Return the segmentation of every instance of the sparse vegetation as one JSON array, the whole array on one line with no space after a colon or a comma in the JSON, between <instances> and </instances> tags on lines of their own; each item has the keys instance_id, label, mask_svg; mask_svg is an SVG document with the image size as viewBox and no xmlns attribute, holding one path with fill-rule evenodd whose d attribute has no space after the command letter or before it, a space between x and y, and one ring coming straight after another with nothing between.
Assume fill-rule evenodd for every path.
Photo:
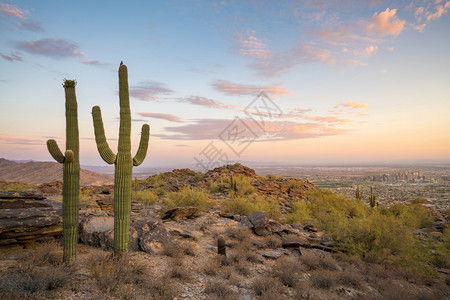
<instances>
[{"instance_id":1,"label":"sparse vegetation","mask_svg":"<svg viewBox=\"0 0 450 300\"><path fill-rule=\"evenodd\" d=\"M209 194L202 189L196 187L192 188L190 186L186 186L177 192L170 192L167 199L165 200L165 204L170 208L182 206L191 206L199 208L200 210L204 210L208 208L212 205L212 202Z\"/></svg>"},{"instance_id":2,"label":"sparse vegetation","mask_svg":"<svg viewBox=\"0 0 450 300\"><path fill-rule=\"evenodd\" d=\"M244 215L248 215L253 212L258 211L264 211L272 218L278 220L280 216L278 200L270 197L266 197L258 195L251 195L247 196L235 196L223 203L223 209L227 212L235 214Z\"/></svg>"},{"instance_id":3,"label":"sparse vegetation","mask_svg":"<svg viewBox=\"0 0 450 300\"><path fill-rule=\"evenodd\" d=\"M132 194L132 199L134 199L143 204L149 205L157 203L158 199L158 197L156 193L150 190L144 190L140 191L133 191Z\"/></svg>"}]
</instances>

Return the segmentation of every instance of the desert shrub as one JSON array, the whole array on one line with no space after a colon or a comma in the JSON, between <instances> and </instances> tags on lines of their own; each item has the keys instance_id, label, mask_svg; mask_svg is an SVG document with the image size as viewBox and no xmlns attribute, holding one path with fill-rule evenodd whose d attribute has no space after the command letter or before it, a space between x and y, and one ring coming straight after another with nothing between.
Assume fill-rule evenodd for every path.
<instances>
[{"instance_id":1,"label":"desert shrub","mask_svg":"<svg viewBox=\"0 0 450 300\"><path fill-rule=\"evenodd\" d=\"M267 243L265 243L267 248L276 249L281 247L282 245L282 241L277 237L272 235L268 237L267 237L265 241Z\"/></svg>"},{"instance_id":2,"label":"desert shrub","mask_svg":"<svg viewBox=\"0 0 450 300\"><path fill-rule=\"evenodd\" d=\"M211 194L218 193L220 192L220 188L217 182L210 182L209 185L209 191Z\"/></svg>"},{"instance_id":3,"label":"desert shrub","mask_svg":"<svg viewBox=\"0 0 450 300\"><path fill-rule=\"evenodd\" d=\"M430 226L433 222L424 207L419 204L396 204L389 208L381 206L372 209L362 202L347 198L343 195L337 195L328 190L317 190L307 193L305 201L300 201L294 204L292 210L286 219L301 222L310 222L323 230L332 237L343 252L363 258L367 261L386 263L412 267L418 272L432 272L429 266L432 259L431 251L434 247L430 241L413 234L414 229Z\"/></svg>"},{"instance_id":4,"label":"desert shrub","mask_svg":"<svg viewBox=\"0 0 450 300\"><path fill-rule=\"evenodd\" d=\"M308 270L329 270L334 271L338 269L338 267L337 263L334 258L330 255L320 255L315 253L309 252L308 252L300 256L300 260L303 264Z\"/></svg>"},{"instance_id":5,"label":"desert shrub","mask_svg":"<svg viewBox=\"0 0 450 300\"><path fill-rule=\"evenodd\" d=\"M260 180L266 181L269 180L281 180L284 178L281 176L277 176L273 174L269 174L271 173L265 175L261 177L260 176Z\"/></svg>"},{"instance_id":6,"label":"desert shrub","mask_svg":"<svg viewBox=\"0 0 450 300\"><path fill-rule=\"evenodd\" d=\"M277 262L272 271L273 275L278 278L279 278L282 283L286 286L290 287L294 287L298 284L300 276L302 272L303 268L301 264L296 259L286 258L280 258Z\"/></svg>"},{"instance_id":7,"label":"desert shrub","mask_svg":"<svg viewBox=\"0 0 450 300\"><path fill-rule=\"evenodd\" d=\"M270 197L265 197L257 195L251 195L249 196L239 196L233 197L225 202L223 205L224 210L230 213L242 215L248 215L256 211L264 211L273 219L280 219L279 205L278 200Z\"/></svg>"},{"instance_id":8,"label":"desert shrub","mask_svg":"<svg viewBox=\"0 0 450 300\"><path fill-rule=\"evenodd\" d=\"M225 231L225 235L230 238L236 239L237 241L242 242L251 238L252 236L251 230L246 227L236 226L232 226L234 227L228 227Z\"/></svg>"},{"instance_id":9,"label":"desert shrub","mask_svg":"<svg viewBox=\"0 0 450 300\"><path fill-rule=\"evenodd\" d=\"M148 190L144 190L140 191L133 191L132 196L132 198L143 204L152 205L150 204L155 204L158 200L157 194L155 192Z\"/></svg>"},{"instance_id":10,"label":"desert shrub","mask_svg":"<svg viewBox=\"0 0 450 300\"><path fill-rule=\"evenodd\" d=\"M130 262L126 256L116 257L109 253L102 253L98 252L93 254L88 258L87 267L100 290L107 293L116 291L120 287L125 284L138 284L142 282L146 279L146 271L144 267L140 265L130 263Z\"/></svg>"},{"instance_id":11,"label":"desert shrub","mask_svg":"<svg viewBox=\"0 0 450 300\"><path fill-rule=\"evenodd\" d=\"M362 280L361 276L357 274L356 270L352 269L348 269L348 270L339 273L337 277L337 281L341 284L347 287L350 287L354 289L360 289L362 286Z\"/></svg>"},{"instance_id":12,"label":"desert shrub","mask_svg":"<svg viewBox=\"0 0 450 300\"><path fill-rule=\"evenodd\" d=\"M282 290L283 286L281 282L280 282L278 278L274 278L270 276L262 276L254 279L251 285L252 288L256 295L259 296L266 294L272 293L274 292L279 294Z\"/></svg>"},{"instance_id":13,"label":"desert shrub","mask_svg":"<svg viewBox=\"0 0 450 300\"><path fill-rule=\"evenodd\" d=\"M16 182L7 182L2 180L1 182L0 180L0 191L21 191L36 188L33 185L24 183Z\"/></svg>"},{"instance_id":14,"label":"desert shrub","mask_svg":"<svg viewBox=\"0 0 450 300\"><path fill-rule=\"evenodd\" d=\"M213 279L207 281L204 292L209 295L209 299L215 299L219 300L224 299L236 299L237 297L236 293L222 280Z\"/></svg>"},{"instance_id":15,"label":"desert shrub","mask_svg":"<svg viewBox=\"0 0 450 300\"><path fill-rule=\"evenodd\" d=\"M291 224L308 224L312 223L313 219L311 210L309 207L308 203L302 200L301 200L294 202L291 206L291 208L290 212L286 215L285 222Z\"/></svg>"},{"instance_id":16,"label":"desert shrub","mask_svg":"<svg viewBox=\"0 0 450 300\"><path fill-rule=\"evenodd\" d=\"M289 182L289 188L292 189L303 189L304 186L303 185L304 183L302 181L293 179L290 179Z\"/></svg>"},{"instance_id":17,"label":"desert shrub","mask_svg":"<svg viewBox=\"0 0 450 300\"><path fill-rule=\"evenodd\" d=\"M161 174L157 175L151 176L146 179L146 185L152 188L166 187L167 183L165 179L165 175L164 174Z\"/></svg>"},{"instance_id":18,"label":"desert shrub","mask_svg":"<svg viewBox=\"0 0 450 300\"><path fill-rule=\"evenodd\" d=\"M62 248L60 244L56 241L51 241L35 245L24 257L24 267L45 266L57 266L63 264L62 253Z\"/></svg>"},{"instance_id":19,"label":"desert shrub","mask_svg":"<svg viewBox=\"0 0 450 300\"><path fill-rule=\"evenodd\" d=\"M243 175L237 175L239 176L234 176L232 177L236 188L236 190L231 189L230 194L230 196L234 197L235 196L241 196L250 195L256 192L256 188L252 186L251 182L251 178L248 177ZM225 182L227 182L231 184L231 177L225 179Z\"/></svg>"},{"instance_id":20,"label":"desert shrub","mask_svg":"<svg viewBox=\"0 0 450 300\"><path fill-rule=\"evenodd\" d=\"M152 297L147 297L150 299L158 299L171 300L175 298L181 294L181 289L176 280L172 278L167 274L163 275L165 276L161 276L146 282L143 286L145 289L149 291Z\"/></svg>"},{"instance_id":21,"label":"desert shrub","mask_svg":"<svg viewBox=\"0 0 450 300\"><path fill-rule=\"evenodd\" d=\"M431 226L434 222L432 217L428 213L425 207L418 203L412 204L413 205L408 205L396 203L392 205L389 209L390 212L399 219L400 219L403 224L410 228L423 228Z\"/></svg>"},{"instance_id":22,"label":"desert shrub","mask_svg":"<svg viewBox=\"0 0 450 300\"><path fill-rule=\"evenodd\" d=\"M323 289L328 290L332 288L335 285L336 281L336 274L330 271L327 271L321 270L319 271L315 271L311 272L310 283L311 281L311 286L318 289Z\"/></svg>"},{"instance_id":23,"label":"desert shrub","mask_svg":"<svg viewBox=\"0 0 450 300\"><path fill-rule=\"evenodd\" d=\"M170 192L168 195L168 199L165 200L165 202L170 208L182 206L191 206L199 208L200 210L204 210L210 207L212 203L210 196L205 191L201 189L196 187L192 188L189 186L184 186L182 189L176 192Z\"/></svg>"}]
</instances>

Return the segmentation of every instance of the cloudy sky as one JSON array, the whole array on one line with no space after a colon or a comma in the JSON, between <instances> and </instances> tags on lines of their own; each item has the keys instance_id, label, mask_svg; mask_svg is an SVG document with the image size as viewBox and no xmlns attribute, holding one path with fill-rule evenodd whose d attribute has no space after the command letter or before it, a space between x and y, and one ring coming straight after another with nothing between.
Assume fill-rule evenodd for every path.
<instances>
[{"instance_id":1,"label":"cloudy sky","mask_svg":"<svg viewBox=\"0 0 450 300\"><path fill-rule=\"evenodd\" d=\"M128 68L132 116L132 132L133 156L137 149L142 124L147 123L151 126L150 146L144 166L179 166L193 164L207 167L225 161L275 162L296 164L315 163L360 163L426 161L450 161L450 0L384 1L380 0L254 1L60 1L0 1L0 157L11 159L52 160L45 146L46 139L55 138L64 150L65 144L65 127L63 78L75 79L79 113L81 164L104 165L96 150L90 109L96 105L101 106L107 138L113 150L117 147L119 107L117 69L122 59Z\"/></svg>"}]
</instances>

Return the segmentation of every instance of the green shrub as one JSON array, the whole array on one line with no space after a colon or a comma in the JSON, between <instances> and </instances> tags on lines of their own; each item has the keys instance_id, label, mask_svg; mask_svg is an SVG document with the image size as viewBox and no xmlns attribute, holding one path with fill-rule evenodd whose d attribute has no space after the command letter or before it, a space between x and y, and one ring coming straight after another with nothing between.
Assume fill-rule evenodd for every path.
<instances>
[{"instance_id":1,"label":"green shrub","mask_svg":"<svg viewBox=\"0 0 450 300\"><path fill-rule=\"evenodd\" d=\"M161 174L157 175L151 176L146 179L147 185L153 188L157 188L166 186L167 184L167 182L165 180L165 176L164 174Z\"/></svg>"},{"instance_id":2,"label":"green shrub","mask_svg":"<svg viewBox=\"0 0 450 300\"><path fill-rule=\"evenodd\" d=\"M232 194L229 196L239 196L250 195L256 192L256 188L251 185L251 180L249 177L242 175L238 175L240 176L234 176L226 179L225 181L231 184L231 178L233 178L233 181L236 186L236 190L234 192L231 188L230 194Z\"/></svg>"},{"instance_id":3,"label":"green shrub","mask_svg":"<svg viewBox=\"0 0 450 300\"><path fill-rule=\"evenodd\" d=\"M251 195L249 196L236 196L226 201L223 205L224 210L230 213L242 215L248 215L253 212L258 211L265 211L271 218L276 219L280 219L279 204L278 200L270 197L265 197L257 195Z\"/></svg>"},{"instance_id":4,"label":"green shrub","mask_svg":"<svg viewBox=\"0 0 450 300\"><path fill-rule=\"evenodd\" d=\"M191 206L196 207L202 210L209 208L212 204L211 200L210 195L203 190L196 187L192 188L189 186L184 186L182 189L176 192L172 192L168 193L168 198L165 202L167 206L171 208L175 207L184 206Z\"/></svg>"},{"instance_id":5,"label":"green shrub","mask_svg":"<svg viewBox=\"0 0 450 300\"><path fill-rule=\"evenodd\" d=\"M148 190L144 190L142 191L133 191L132 196L132 198L136 200L140 203L149 205L154 204L158 201L158 197L156 193L152 191Z\"/></svg>"},{"instance_id":6,"label":"green shrub","mask_svg":"<svg viewBox=\"0 0 450 300\"><path fill-rule=\"evenodd\" d=\"M210 182L209 185L209 192L212 194L220 192L220 188L217 182Z\"/></svg>"},{"instance_id":7,"label":"green shrub","mask_svg":"<svg viewBox=\"0 0 450 300\"><path fill-rule=\"evenodd\" d=\"M17 182L12 182L0 181L0 191L20 191L25 190L32 189L36 188L34 186L29 184Z\"/></svg>"},{"instance_id":8,"label":"green shrub","mask_svg":"<svg viewBox=\"0 0 450 300\"><path fill-rule=\"evenodd\" d=\"M429 240L414 234L413 230L430 226L433 222L426 209L420 204L395 204L388 208L381 206L371 209L362 202L347 198L343 195L337 195L328 190L318 190L307 193L305 200L296 202L292 205L290 213L286 215L286 221L293 223L311 223L323 230L335 240L339 249L348 254L355 255L368 261L379 262L407 266L414 271L425 273L433 273L429 267L433 260L442 265L447 264L443 261L444 255L432 255L432 249L436 254L438 247L445 254L445 246L436 246Z\"/></svg>"}]
</instances>

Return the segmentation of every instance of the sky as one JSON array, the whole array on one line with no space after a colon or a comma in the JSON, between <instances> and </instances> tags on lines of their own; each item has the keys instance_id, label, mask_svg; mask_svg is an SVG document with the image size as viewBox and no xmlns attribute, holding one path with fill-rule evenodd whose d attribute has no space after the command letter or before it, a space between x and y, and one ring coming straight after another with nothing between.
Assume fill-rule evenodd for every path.
<instances>
[{"instance_id":1,"label":"sky","mask_svg":"<svg viewBox=\"0 0 450 300\"><path fill-rule=\"evenodd\" d=\"M0 157L17 160L53 161L46 147L46 139L55 139L64 152L65 146L64 78L76 80L80 137L80 163L86 165L105 165L96 149L91 111L94 105L101 106L106 135L111 148L116 152L119 127L118 68L122 60L127 65L132 118L132 156L137 152L142 124L149 124L151 129L149 149L143 166L150 167L194 165L205 170L225 163L242 162L293 164L340 164L414 162L450 162L450 0L432 0L384 1L380 0L230 1L0 1Z\"/></svg>"}]
</instances>

